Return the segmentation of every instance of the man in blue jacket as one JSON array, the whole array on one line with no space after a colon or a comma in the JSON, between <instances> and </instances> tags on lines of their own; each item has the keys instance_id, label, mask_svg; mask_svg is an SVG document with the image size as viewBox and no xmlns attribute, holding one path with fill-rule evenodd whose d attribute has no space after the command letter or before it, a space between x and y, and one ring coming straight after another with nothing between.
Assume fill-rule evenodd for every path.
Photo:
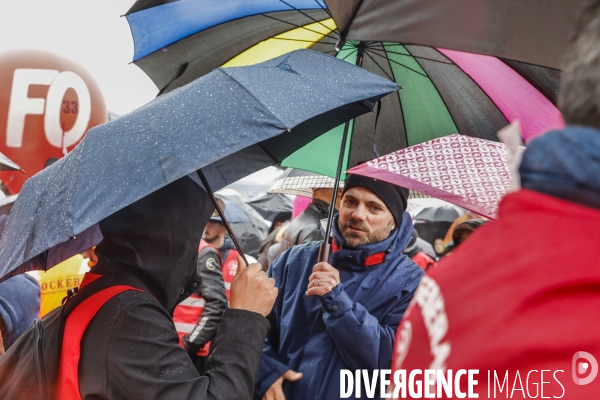
<instances>
[{"instance_id":1,"label":"man in blue jacket","mask_svg":"<svg viewBox=\"0 0 600 400\"><path fill-rule=\"evenodd\" d=\"M402 253L410 239L413 228L410 216L405 212L408 190L382 181L357 175L349 175L346 181L338 216L334 220L332 251L328 263L318 263L319 242L313 242L291 248L274 261L267 274L275 279L279 294L269 318L271 324L258 370L254 399L276 400L335 399L340 397L340 373L341 369L356 370L368 370L371 377L374 369L389 369L391 365L393 344L397 327L416 290L424 271ZM364 386L360 393L366 398Z\"/></svg>"}]
</instances>

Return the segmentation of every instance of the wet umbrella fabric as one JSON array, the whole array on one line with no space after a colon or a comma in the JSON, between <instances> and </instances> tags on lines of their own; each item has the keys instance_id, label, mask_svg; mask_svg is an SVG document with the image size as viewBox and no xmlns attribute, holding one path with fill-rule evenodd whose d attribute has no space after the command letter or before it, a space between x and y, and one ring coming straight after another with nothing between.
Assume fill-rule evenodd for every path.
<instances>
[{"instance_id":1,"label":"wet umbrella fabric","mask_svg":"<svg viewBox=\"0 0 600 400\"><path fill-rule=\"evenodd\" d=\"M188 174L197 179L195 172L201 169L214 191L249 174L276 163L327 130L371 109L379 98L398 89L397 85L366 71L317 52L298 51L252 67L219 69L178 90L158 98L137 110L118 119L91 129L81 143L68 155L28 180L21 191L9 218L5 232L0 242L0 279L33 269L46 270L61 261L98 243L101 239L97 223L127 205Z\"/></svg>"},{"instance_id":2,"label":"wet umbrella fabric","mask_svg":"<svg viewBox=\"0 0 600 400\"><path fill-rule=\"evenodd\" d=\"M522 1L510 2L491 0L455 0L447 2L420 0L325 0L342 34L341 40L377 40L398 41L495 56L560 69L563 55L568 47L570 37L575 25L577 14L585 0Z\"/></svg>"},{"instance_id":3,"label":"wet umbrella fabric","mask_svg":"<svg viewBox=\"0 0 600 400\"><path fill-rule=\"evenodd\" d=\"M507 150L504 144L460 135L451 135L391 153L349 170L348 172L368 176L409 188L467 209L488 218L495 219L499 201L510 187L511 179L507 157Z\"/></svg>"},{"instance_id":4,"label":"wet umbrella fabric","mask_svg":"<svg viewBox=\"0 0 600 400\"><path fill-rule=\"evenodd\" d=\"M275 217L279 214L285 212L291 213L293 209L293 203L292 199L284 194L278 193L271 194L267 194L247 202L247 204L254 208L263 218L272 222Z\"/></svg>"}]
</instances>

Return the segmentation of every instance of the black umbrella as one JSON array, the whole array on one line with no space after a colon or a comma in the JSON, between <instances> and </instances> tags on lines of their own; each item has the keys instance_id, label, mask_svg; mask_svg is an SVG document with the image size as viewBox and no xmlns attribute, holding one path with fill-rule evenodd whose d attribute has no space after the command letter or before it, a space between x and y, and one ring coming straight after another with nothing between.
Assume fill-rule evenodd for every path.
<instances>
[{"instance_id":1,"label":"black umbrella","mask_svg":"<svg viewBox=\"0 0 600 400\"><path fill-rule=\"evenodd\" d=\"M272 222L275 217L279 214L285 212L291 213L293 209L293 202L291 198L281 193L275 193L271 194L267 193L266 195L248 201L247 204L251 206L264 218Z\"/></svg>"},{"instance_id":2,"label":"black umbrella","mask_svg":"<svg viewBox=\"0 0 600 400\"><path fill-rule=\"evenodd\" d=\"M430 222L454 222L458 217L464 213L459 211L456 207L450 206L442 206L438 207L428 207L419 212L415 217L415 221Z\"/></svg>"},{"instance_id":3,"label":"black umbrella","mask_svg":"<svg viewBox=\"0 0 600 400\"><path fill-rule=\"evenodd\" d=\"M499 1L495 0L457 0L447 1L413 0L325 0L341 33L341 40L379 40L404 42L490 55L560 69L575 23L577 13L586 0Z\"/></svg>"},{"instance_id":4,"label":"black umbrella","mask_svg":"<svg viewBox=\"0 0 600 400\"><path fill-rule=\"evenodd\" d=\"M414 226L418 233L420 238L432 244L434 244L435 239L439 238L443 239L452 224L463 212L459 211L456 207L450 206L443 206L439 207L429 207L424 209L415 216L414 221Z\"/></svg>"},{"instance_id":5,"label":"black umbrella","mask_svg":"<svg viewBox=\"0 0 600 400\"><path fill-rule=\"evenodd\" d=\"M178 90L159 97L150 103L118 119L91 129L71 153L31 178L25 183L13 208L0 243L0 280L31 269L48 269L67 258L97 244L101 239L97 223L120 209L186 175L197 180L199 175L208 191L217 190L243 177L280 161L294 151L333 127L371 109L379 98L398 89L397 85L364 70L317 52L298 51L251 67L219 69ZM340 75L347 78L340 82Z\"/></svg>"}]
</instances>

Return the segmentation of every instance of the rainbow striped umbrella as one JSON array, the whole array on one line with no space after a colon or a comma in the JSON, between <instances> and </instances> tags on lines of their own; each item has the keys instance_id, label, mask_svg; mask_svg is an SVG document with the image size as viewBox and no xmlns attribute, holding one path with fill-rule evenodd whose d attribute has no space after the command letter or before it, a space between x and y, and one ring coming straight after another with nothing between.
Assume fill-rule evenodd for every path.
<instances>
[{"instance_id":1,"label":"rainbow striped umbrella","mask_svg":"<svg viewBox=\"0 0 600 400\"><path fill-rule=\"evenodd\" d=\"M347 41L341 49L334 48L339 37L335 23L322 0L229 0L222 2L211 0L185 0L165 1L139 0L127 14L135 45L134 63L147 73L163 94L184 85L220 66L239 66L257 63L300 48L310 48L354 63L398 83L404 88L396 94L385 97L375 112L357 118L349 123L343 165L344 170L381 155L455 133L495 141L497 131L515 119L520 119L524 138L528 140L545 131L562 126L562 118L555 105L560 71L533 65L491 57L429 47L389 42L369 42ZM345 126L339 126L283 160L281 166L298 168L335 177Z\"/></svg>"}]
</instances>

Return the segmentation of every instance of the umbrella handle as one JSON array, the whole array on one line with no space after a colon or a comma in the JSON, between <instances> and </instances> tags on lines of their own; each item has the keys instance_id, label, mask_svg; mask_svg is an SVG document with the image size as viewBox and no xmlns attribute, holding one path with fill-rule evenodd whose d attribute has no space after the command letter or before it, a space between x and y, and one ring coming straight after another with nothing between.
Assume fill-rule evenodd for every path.
<instances>
[{"instance_id":1,"label":"umbrella handle","mask_svg":"<svg viewBox=\"0 0 600 400\"><path fill-rule=\"evenodd\" d=\"M319 249L318 262L328 262L331 248L331 244L329 240L325 240L320 246Z\"/></svg>"}]
</instances>

